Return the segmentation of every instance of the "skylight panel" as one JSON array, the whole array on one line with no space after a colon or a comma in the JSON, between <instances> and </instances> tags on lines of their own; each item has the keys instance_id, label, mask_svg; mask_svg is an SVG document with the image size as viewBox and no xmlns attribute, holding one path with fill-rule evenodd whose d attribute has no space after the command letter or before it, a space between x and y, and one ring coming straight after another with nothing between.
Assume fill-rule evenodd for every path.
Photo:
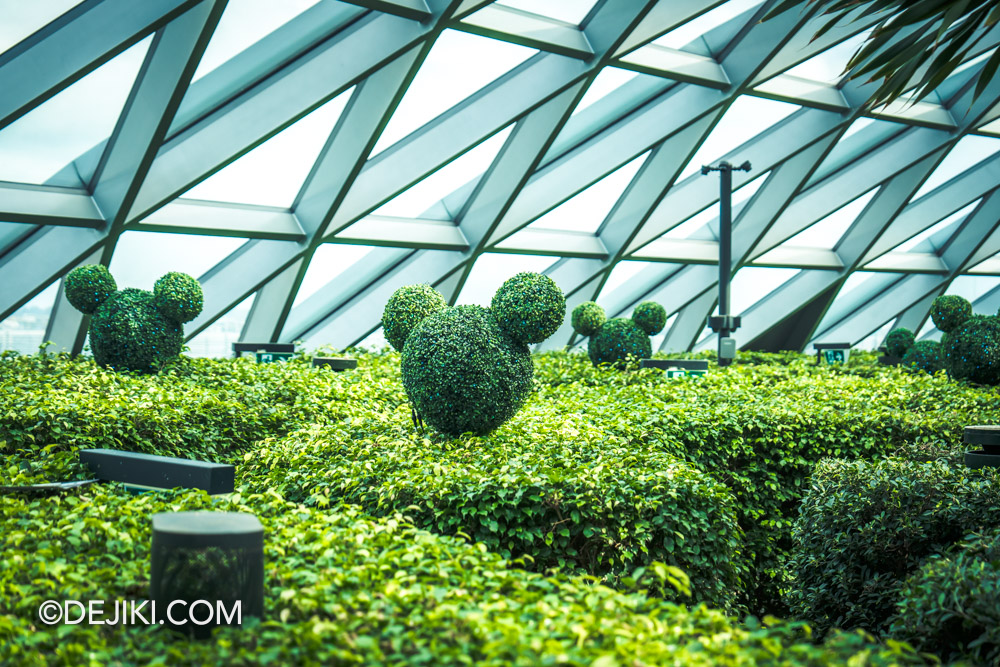
<instances>
[{"instance_id":1,"label":"skylight panel","mask_svg":"<svg viewBox=\"0 0 1000 667\"><path fill-rule=\"evenodd\" d=\"M46 0L42 2L30 2L23 0L0 0L0 54L23 40L80 3L83 0Z\"/></svg>"},{"instance_id":2,"label":"skylight panel","mask_svg":"<svg viewBox=\"0 0 1000 667\"><path fill-rule=\"evenodd\" d=\"M586 17L596 3L596 0L498 0L495 4L529 12L574 25L579 25Z\"/></svg>"}]
</instances>

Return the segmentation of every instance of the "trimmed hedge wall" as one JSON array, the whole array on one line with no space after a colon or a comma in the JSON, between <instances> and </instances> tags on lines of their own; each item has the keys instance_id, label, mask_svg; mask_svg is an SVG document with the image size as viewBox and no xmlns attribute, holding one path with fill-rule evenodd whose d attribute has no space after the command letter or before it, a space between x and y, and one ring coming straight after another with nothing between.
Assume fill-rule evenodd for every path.
<instances>
[{"instance_id":1,"label":"trimmed hedge wall","mask_svg":"<svg viewBox=\"0 0 1000 667\"><path fill-rule=\"evenodd\" d=\"M658 560L682 568L691 578L694 599L727 609L733 608L746 568L740 553L741 540L732 495L711 477L655 449L635 447L588 424L584 418L570 413L554 424L544 404L535 404L520 418L489 436L449 440L442 437L423 438L411 432L408 414L401 410L380 424L347 422L293 434L281 441L269 441L245 456L243 482L249 490L271 489L292 501L323 507L342 502L355 503L376 516L403 511L419 526L446 535L462 534L509 558L530 555L532 570L562 567L614 581L636 567Z\"/></svg>"},{"instance_id":2,"label":"trimmed hedge wall","mask_svg":"<svg viewBox=\"0 0 1000 667\"><path fill-rule=\"evenodd\" d=\"M0 521L6 528L0 535L0 663L7 665L307 665L596 665L666 664L705 667L718 665L812 667L854 664L875 666L931 664L904 644L878 645L859 633L837 635L821 645L811 644L806 626L769 619L767 628L753 621L743 626L704 606L689 610L648 596L641 590L620 593L583 578L529 574L479 546L418 531L397 515L374 521L347 507L328 513L290 504L269 495L214 499L196 492L135 496L121 495L112 489L95 488L81 495L33 500L0 497ZM90 625L40 626L35 619L40 602L50 599L143 599L146 595L152 513L197 509L254 512L265 526L266 593L264 622L248 620L244 628L218 628L209 640L187 640L161 627ZM631 587L678 576L661 564L627 581Z\"/></svg>"},{"instance_id":3,"label":"trimmed hedge wall","mask_svg":"<svg viewBox=\"0 0 1000 667\"><path fill-rule=\"evenodd\" d=\"M939 553L972 531L1000 526L1000 470L973 471L941 462L918 463L896 459L873 462L829 460L817 465L795 526L793 555L789 565L795 582L788 596L795 617L808 618L820 631L829 627L861 628L881 632L887 629L905 580L928 556Z\"/></svg>"}]
</instances>

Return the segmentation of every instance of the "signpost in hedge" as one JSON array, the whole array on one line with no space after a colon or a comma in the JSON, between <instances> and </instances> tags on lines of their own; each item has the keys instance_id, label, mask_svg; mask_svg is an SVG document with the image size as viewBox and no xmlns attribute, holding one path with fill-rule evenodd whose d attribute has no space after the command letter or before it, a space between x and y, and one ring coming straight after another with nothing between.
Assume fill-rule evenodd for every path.
<instances>
[{"instance_id":1,"label":"signpost in hedge","mask_svg":"<svg viewBox=\"0 0 1000 667\"><path fill-rule=\"evenodd\" d=\"M721 161L717 167L702 166L701 171L703 176L713 171L720 171L720 176L719 277L719 315L709 317L708 324L711 329L718 334L718 366L729 366L736 357L736 341L731 336L741 324L741 317L729 315L730 299L730 276L732 265L731 248L732 226L731 204L732 192L732 170L750 171L752 165L747 161L737 167L727 161Z\"/></svg>"}]
</instances>

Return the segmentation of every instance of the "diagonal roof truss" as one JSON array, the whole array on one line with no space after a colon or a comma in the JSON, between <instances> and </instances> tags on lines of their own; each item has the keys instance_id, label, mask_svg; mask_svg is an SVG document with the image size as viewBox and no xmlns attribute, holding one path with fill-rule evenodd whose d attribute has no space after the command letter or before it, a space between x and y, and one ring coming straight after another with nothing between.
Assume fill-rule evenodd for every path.
<instances>
[{"instance_id":1,"label":"diagonal roof truss","mask_svg":"<svg viewBox=\"0 0 1000 667\"><path fill-rule=\"evenodd\" d=\"M984 35L965 66L942 84L930 101L864 111L872 86L802 75L815 58L861 37L874 21L845 24L812 41L817 25L792 12L760 24L771 0L597 0L578 25L553 18L524 5L483 0L321 0L203 74L198 68L227 8L226 0L84 0L0 54L0 137L6 128L143 39L152 38L114 130L44 184L0 182L0 323L79 264L112 261L123 235L138 231L236 238L242 242L202 274L206 310L185 329L190 339L247 301L251 302L240 339L296 341L347 347L378 331L383 303L397 286L430 282L455 303L481 257L497 252L553 258L546 269L567 295L569 307L597 298L611 316L626 315L639 300L658 300L672 317L659 349L682 350L706 346L705 320L715 309L718 182L694 172L700 161L751 160L754 171L734 174L734 187L747 187L734 212L734 269L780 268L794 273L744 309L740 345L757 349L801 349L816 339L861 341L890 325L922 328L932 300L964 275L1000 275L1000 153L945 171L944 162L968 137L1000 140L1000 78L972 103L974 76L1000 40L1000 26ZM343 107L289 207L193 200L183 194L341 95ZM376 146L435 45L450 30L537 50L510 70L387 146ZM498 147L490 162L417 217L383 216L380 207L492 139ZM627 178L600 223L584 230L532 224L616 172ZM751 98L794 104L789 114L716 154L706 154L725 127L736 127L741 101ZM325 286L299 295L311 264L329 243L362 246L369 251ZM76 353L85 346L86 322L66 302L59 289L44 338ZM796 245L796 235L850 209L852 217L827 245ZM603 71L638 74L594 100L589 92ZM947 220L944 230L904 251L900 245ZM565 326L544 347L578 342ZM976 308L996 308L1000 287L983 295ZM611 275L627 266L627 280Z\"/></svg>"}]
</instances>

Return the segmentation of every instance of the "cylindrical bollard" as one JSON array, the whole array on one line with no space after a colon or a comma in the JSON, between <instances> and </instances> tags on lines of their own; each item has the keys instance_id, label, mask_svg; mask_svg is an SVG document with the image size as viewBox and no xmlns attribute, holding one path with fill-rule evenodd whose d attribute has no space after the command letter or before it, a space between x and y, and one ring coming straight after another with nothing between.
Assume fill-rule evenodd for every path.
<instances>
[{"instance_id":1,"label":"cylindrical bollard","mask_svg":"<svg viewBox=\"0 0 1000 667\"><path fill-rule=\"evenodd\" d=\"M981 450L971 451L965 453L964 458L966 465L971 468L994 467L1000 467L1000 425L977 425L964 427L964 443L981 446Z\"/></svg>"},{"instance_id":2,"label":"cylindrical bollard","mask_svg":"<svg viewBox=\"0 0 1000 667\"><path fill-rule=\"evenodd\" d=\"M263 527L255 516L245 513L203 511L162 513L153 516L152 559L151 566L151 598L154 602L157 616L164 624L198 638L207 638L214 626L239 624L247 616L263 617L264 577L263 550Z\"/></svg>"}]
</instances>

